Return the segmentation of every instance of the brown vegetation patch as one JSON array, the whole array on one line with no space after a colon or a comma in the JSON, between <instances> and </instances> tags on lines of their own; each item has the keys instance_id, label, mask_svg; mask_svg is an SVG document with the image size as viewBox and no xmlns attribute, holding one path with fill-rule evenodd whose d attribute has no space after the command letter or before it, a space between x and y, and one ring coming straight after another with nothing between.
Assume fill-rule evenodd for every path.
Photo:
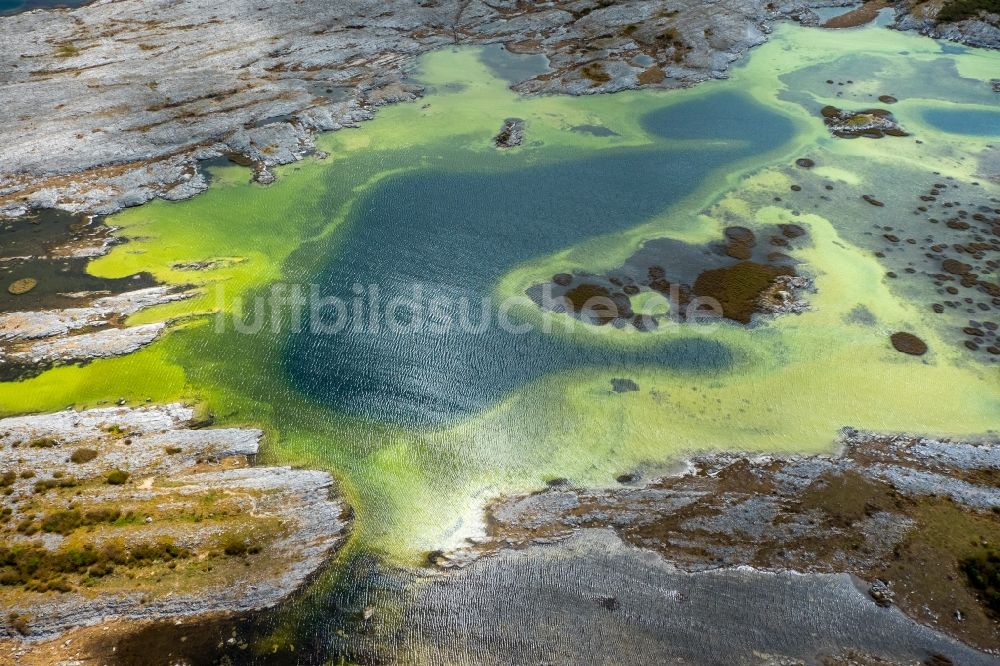
<instances>
[{"instance_id":1,"label":"brown vegetation patch","mask_svg":"<svg viewBox=\"0 0 1000 666\"><path fill-rule=\"evenodd\" d=\"M36 279L32 278L23 278L16 280L9 285L7 289L10 294L16 295L20 295L28 293L36 287L38 283Z\"/></svg>"},{"instance_id":2,"label":"brown vegetation patch","mask_svg":"<svg viewBox=\"0 0 1000 666\"><path fill-rule=\"evenodd\" d=\"M832 18L822 24L822 27L832 29L839 29L857 27L867 24L874 20L880 10L891 5L887 0L868 0L861 7Z\"/></svg>"},{"instance_id":3,"label":"brown vegetation patch","mask_svg":"<svg viewBox=\"0 0 1000 666\"><path fill-rule=\"evenodd\" d=\"M893 347L898 351L906 354L919 356L925 354L928 350L926 343L921 339L915 335L907 332L897 332L890 335L890 340Z\"/></svg>"},{"instance_id":4,"label":"brown vegetation patch","mask_svg":"<svg viewBox=\"0 0 1000 666\"><path fill-rule=\"evenodd\" d=\"M666 77L664 71L659 66L655 65L645 70L638 75L637 80L640 85L655 85L662 82Z\"/></svg>"},{"instance_id":5,"label":"brown vegetation patch","mask_svg":"<svg viewBox=\"0 0 1000 666\"><path fill-rule=\"evenodd\" d=\"M745 260L733 266L705 271L698 276L692 288L694 295L713 298L719 302L726 318L745 324L749 323L755 310L757 300L779 275L791 275L795 272L787 267L771 266Z\"/></svg>"}]
</instances>

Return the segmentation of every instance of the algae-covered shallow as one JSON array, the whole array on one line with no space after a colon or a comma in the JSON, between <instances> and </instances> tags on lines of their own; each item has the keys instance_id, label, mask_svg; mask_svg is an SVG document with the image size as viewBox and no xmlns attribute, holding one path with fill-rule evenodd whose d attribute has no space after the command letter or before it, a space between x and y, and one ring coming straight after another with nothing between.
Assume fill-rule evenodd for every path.
<instances>
[{"instance_id":1,"label":"algae-covered shallow","mask_svg":"<svg viewBox=\"0 0 1000 666\"><path fill-rule=\"evenodd\" d=\"M624 473L658 474L695 451L813 452L830 450L841 427L963 435L995 431L1000 423L998 363L962 343L968 319L996 323L1000 305L984 285L997 284L996 244L986 247L975 284L938 281L932 243L987 243L949 235L995 228L1000 187L976 174L993 148L987 136L936 131L926 114L947 104L974 110L995 97L988 84L1000 57L973 50L943 54L936 41L872 28L825 33L784 25L726 80L688 90L579 97L519 97L498 73L535 70L543 62L497 63L498 53L449 48L427 55L415 75L429 90L417 103L383 107L374 121L322 137L319 148L331 156L280 168L276 185L250 185L248 170L237 166L213 166L211 190L188 202L157 202L115 215L110 220L128 242L89 264L93 275L108 280L147 271L161 281L202 286L199 296L139 313L132 324L192 314L188 324L134 355L52 370L24 382L0 384L3 413L51 410L110 401L204 400L220 424L253 424L267 431L266 461L326 467L340 478L356 514L352 553L376 553L392 564L412 564L481 532L482 506L500 493L531 491L562 477L584 486L609 486ZM649 332L596 326L536 305L524 292L559 275L611 272L656 239L707 248L732 227L746 227L761 239L781 236L780 225L795 225L806 233L791 247L777 246L814 285L806 312L700 324L678 323ZM852 141L831 136L817 111L828 105L864 110L888 94L899 100L892 112L911 136ZM976 230L934 226L919 197L945 179L961 191L959 210L986 218ZM439 331L413 326L416 305L457 322L466 302L469 326ZM507 118L524 119L524 145L497 151L491 139ZM896 331L918 336L928 348L921 357L899 353L889 340ZM401 312L399 321L373 324L372 301ZM672 307L643 297L634 307L669 313ZM484 298L489 312L505 320L479 327ZM615 391L613 381L629 380L639 390ZM350 323L340 327L329 316L342 311Z\"/></svg>"}]
</instances>

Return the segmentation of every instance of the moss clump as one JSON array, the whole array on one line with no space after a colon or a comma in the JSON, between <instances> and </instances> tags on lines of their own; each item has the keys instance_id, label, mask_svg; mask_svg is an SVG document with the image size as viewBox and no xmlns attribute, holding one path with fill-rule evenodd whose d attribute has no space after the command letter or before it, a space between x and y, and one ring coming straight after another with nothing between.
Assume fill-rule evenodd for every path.
<instances>
[{"instance_id":1,"label":"moss clump","mask_svg":"<svg viewBox=\"0 0 1000 666\"><path fill-rule=\"evenodd\" d=\"M795 273L789 268L770 266L754 262L744 261L729 267L705 271L700 274L693 285L693 292L700 297L714 298L721 307L725 318L745 324L749 323L755 310L758 299L779 275L790 275Z\"/></svg>"},{"instance_id":2,"label":"moss clump","mask_svg":"<svg viewBox=\"0 0 1000 666\"><path fill-rule=\"evenodd\" d=\"M56 533L66 536L81 527L105 523L113 523L121 517L121 511L105 509L99 510L94 510L83 513L75 509L58 511L47 515L41 522L40 526L42 531L49 533Z\"/></svg>"},{"instance_id":3,"label":"moss clump","mask_svg":"<svg viewBox=\"0 0 1000 666\"><path fill-rule=\"evenodd\" d=\"M139 543L127 549L120 543L110 542L98 549L91 544L57 550L48 550L38 543L8 547L0 546L0 585L19 586L28 591L40 592L53 591L66 592L74 589L67 576L88 576L99 577L109 575L116 566L142 566L157 562L169 562L191 556L190 549L175 545L168 537L153 543Z\"/></svg>"},{"instance_id":4,"label":"moss clump","mask_svg":"<svg viewBox=\"0 0 1000 666\"><path fill-rule=\"evenodd\" d=\"M37 286L37 280L33 278L22 278L15 281L8 286L8 292L13 295L21 295L29 292Z\"/></svg>"},{"instance_id":5,"label":"moss clump","mask_svg":"<svg viewBox=\"0 0 1000 666\"><path fill-rule=\"evenodd\" d=\"M105 432L114 437L123 437L128 434L126 430L117 424L113 424L108 426L105 426L101 429Z\"/></svg>"},{"instance_id":6,"label":"moss clump","mask_svg":"<svg viewBox=\"0 0 1000 666\"><path fill-rule=\"evenodd\" d=\"M225 533L220 539L219 546L226 555L231 556L243 556L260 552L260 546L251 542L249 538L243 536L235 533Z\"/></svg>"},{"instance_id":7,"label":"moss clump","mask_svg":"<svg viewBox=\"0 0 1000 666\"><path fill-rule=\"evenodd\" d=\"M960 561L960 568L965 574L970 585L978 591L984 603L991 612L1000 616L1000 551L989 549L965 558Z\"/></svg>"},{"instance_id":8,"label":"moss clump","mask_svg":"<svg viewBox=\"0 0 1000 666\"><path fill-rule=\"evenodd\" d=\"M610 81L611 77L604 69L603 65L598 62L592 62L582 67L580 71L583 76L596 84L604 83Z\"/></svg>"},{"instance_id":9,"label":"moss clump","mask_svg":"<svg viewBox=\"0 0 1000 666\"><path fill-rule=\"evenodd\" d=\"M129 480L129 473L123 470L117 469L107 473L106 478L106 483L112 485L123 485Z\"/></svg>"},{"instance_id":10,"label":"moss clump","mask_svg":"<svg viewBox=\"0 0 1000 666\"><path fill-rule=\"evenodd\" d=\"M175 446L165 446L165 452L169 455L173 455L178 454L182 452L182 448Z\"/></svg>"},{"instance_id":11,"label":"moss clump","mask_svg":"<svg viewBox=\"0 0 1000 666\"><path fill-rule=\"evenodd\" d=\"M80 49L73 44L68 42L57 45L56 56L63 58L67 58L76 56L80 54Z\"/></svg>"},{"instance_id":12,"label":"moss clump","mask_svg":"<svg viewBox=\"0 0 1000 666\"><path fill-rule=\"evenodd\" d=\"M12 485L15 481L17 477L16 473L12 471L5 471L0 477L0 487L7 487Z\"/></svg>"},{"instance_id":13,"label":"moss clump","mask_svg":"<svg viewBox=\"0 0 1000 666\"><path fill-rule=\"evenodd\" d=\"M665 79L665 73L659 66L655 65L640 73L637 78L638 82L642 85L654 85L661 82Z\"/></svg>"},{"instance_id":14,"label":"moss clump","mask_svg":"<svg viewBox=\"0 0 1000 666\"><path fill-rule=\"evenodd\" d=\"M98 453L96 450L87 448L79 448L73 452L70 458L71 462L79 464L85 463L91 461L97 457Z\"/></svg>"},{"instance_id":15,"label":"moss clump","mask_svg":"<svg viewBox=\"0 0 1000 666\"><path fill-rule=\"evenodd\" d=\"M52 438L44 437L34 439L29 442L29 446L33 448L51 448L57 446L58 442Z\"/></svg>"}]
</instances>

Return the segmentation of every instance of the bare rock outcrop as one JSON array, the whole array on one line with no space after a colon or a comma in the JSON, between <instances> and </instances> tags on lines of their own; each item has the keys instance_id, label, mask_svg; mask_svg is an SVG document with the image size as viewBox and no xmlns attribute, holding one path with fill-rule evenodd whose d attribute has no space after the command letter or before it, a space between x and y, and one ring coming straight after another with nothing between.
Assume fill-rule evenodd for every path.
<instances>
[{"instance_id":1,"label":"bare rock outcrop","mask_svg":"<svg viewBox=\"0 0 1000 666\"><path fill-rule=\"evenodd\" d=\"M196 413L189 405L173 404L159 406L117 407L0 419L0 478L5 494L0 495L0 598L6 613L0 621L0 636L41 640L72 628L119 618L138 620L260 609L276 604L301 586L343 541L348 522L346 506L330 494L334 483L326 472L275 467L250 467L263 435L260 431L246 428L200 429Z\"/></svg>"},{"instance_id":2,"label":"bare rock outcrop","mask_svg":"<svg viewBox=\"0 0 1000 666\"><path fill-rule=\"evenodd\" d=\"M897 17L892 27L901 30L911 30L930 37L952 41L976 47L996 49L1000 47L1000 11L976 10L965 10L975 4L956 0L947 0L943 2L933 2L925 0L905 0L897 5Z\"/></svg>"},{"instance_id":3,"label":"bare rock outcrop","mask_svg":"<svg viewBox=\"0 0 1000 666\"><path fill-rule=\"evenodd\" d=\"M844 429L839 455L791 456L706 455L693 460L690 472L635 486L632 475L622 476L624 486L605 489L581 489L565 483L534 494L503 498L489 507L487 535L468 547L449 553L435 553L431 563L443 568L461 568L489 553L564 540L582 530L613 529L628 543L655 552L683 570L700 571L747 566L772 571L794 571L813 574L850 573L873 585L873 603L893 603L917 621L934 626L981 648L999 649L995 615L969 564L991 557L1000 534L1000 442L993 436L960 441L903 435L878 434Z\"/></svg>"},{"instance_id":4,"label":"bare rock outcrop","mask_svg":"<svg viewBox=\"0 0 1000 666\"><path fill-rule=\"evenodd\" d=\"M129 354L155 341L167 328L167 322L156 322L130 327L123 323L128 316L150 307L190 297L194 293L163 286L158 286L112 295L80 295L81 306L56 310L0 312L0 376L12 377L35 373L42 369L56 365Z\"/></svg>"},{"instance_id":5,"label":"bare rock outcrop","mask_svg":"<svg viewBox=\"0 0 1000 666\"><path fill-rule=\"evenodd\" d=\"M73 10L39 11L0 18L0 95L8 103L0 123L0 216L17 216L31 209L55 207L74 212L108 213L158 197L181 200L207 188L198 161L233 154L253 166L259 182L271 182L273 166L298 160L313 150L313 134L348 127L372 117L379 105L412 99L421 92L404 74L420 53L451 44L505 43L518 52L546 54L552 71L515 85L520 92L587 94L647 86L680 87L725 75L731 63L765 39L773 21L789 18L814 23L809 0L795 0L778 6L765 0L721 0L708 12L700 0L607 3L585 0L546 3L442 1L418 3L397 1L266 3L153 0L102 0Z\"/></svg>"}]
</instances>

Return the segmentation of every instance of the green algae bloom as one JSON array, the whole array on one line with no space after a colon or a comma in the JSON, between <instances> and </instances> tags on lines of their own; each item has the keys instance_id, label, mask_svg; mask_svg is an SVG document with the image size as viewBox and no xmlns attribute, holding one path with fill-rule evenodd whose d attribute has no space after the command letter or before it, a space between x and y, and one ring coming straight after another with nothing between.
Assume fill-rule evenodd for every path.
<instances>
[{"instance_id":1,"label":"green algae bloom","mask_svg":"<svg viewBox=\"0 0 1000 666\"><path fill-rule=\"evenodd\" d=\"M813 452L831 450L842 427L960 435L997 429L1000 404L997 364L969 352L953 334L971 316L962 307L936 315L930 304L941 300L931 279L885 277L920 262L928 234L947 235L914 213L924 189L948 178L965 202L988 204L1000 188L975 176L995 137L942 131L939 112L980 113L996 101L986 82L1000 64L996 53L946 54L931 40L874 28L829 33L784 25L726 80L686 90L583 97L519 97L472 48L429 53L416 75L428 89L419 102L383 108L371 123L320 137L318 148L331 155L279 168L276 185L254 186L242 166L213 167L211 190L187 202L156 202L115 215L110 221L128 241L89 265L94 275L115 279L146 270L165 283L196 286L196 296L138 313L129 323L171 320L171 333L135 355L50 370L23 382L0 384L0 408L5 414L89 406L118 399L204 402L219 424L255 425L266 430L265 462L326 467L338 476L357 516L354 543L406 564L480 533L482 505L501 493L535 489L556 476L582 485L607 486L625 471L666 472L687 455L701 451ZM786 223L803 227L809 240L789 251L799 273L813 278L808 312L705 327L681 324L651 331L605 330L531 304L524 292L559 273L612 271L654 238L708 246L734 224L754 229L760 239ZM274 293L274 285L311 285L343 295L354 280L389 285L422 281L477 296L518 301L508 316L536 331L519 339L484 335L437 339L315 336L284 321L251 332L256 303ZM849 140L832 137L819 112L824 106L868 109L884 94L897 98L892 114L912 136ZM491 140L506 118L524 119L524 145L498 152ZM898 353L889 341L895 331L909 331L928 344L921 358ZM633 297L636 312L667 315L671 305L660 296ZM916 242L885 251L885 226ZM640 390L615 395L608 382L621 377L635 382ZM816 164L808 170L794 166L805 155ZM878 209L861 198L867 194L887 203Z\"/></svg>"}]
</instances>

